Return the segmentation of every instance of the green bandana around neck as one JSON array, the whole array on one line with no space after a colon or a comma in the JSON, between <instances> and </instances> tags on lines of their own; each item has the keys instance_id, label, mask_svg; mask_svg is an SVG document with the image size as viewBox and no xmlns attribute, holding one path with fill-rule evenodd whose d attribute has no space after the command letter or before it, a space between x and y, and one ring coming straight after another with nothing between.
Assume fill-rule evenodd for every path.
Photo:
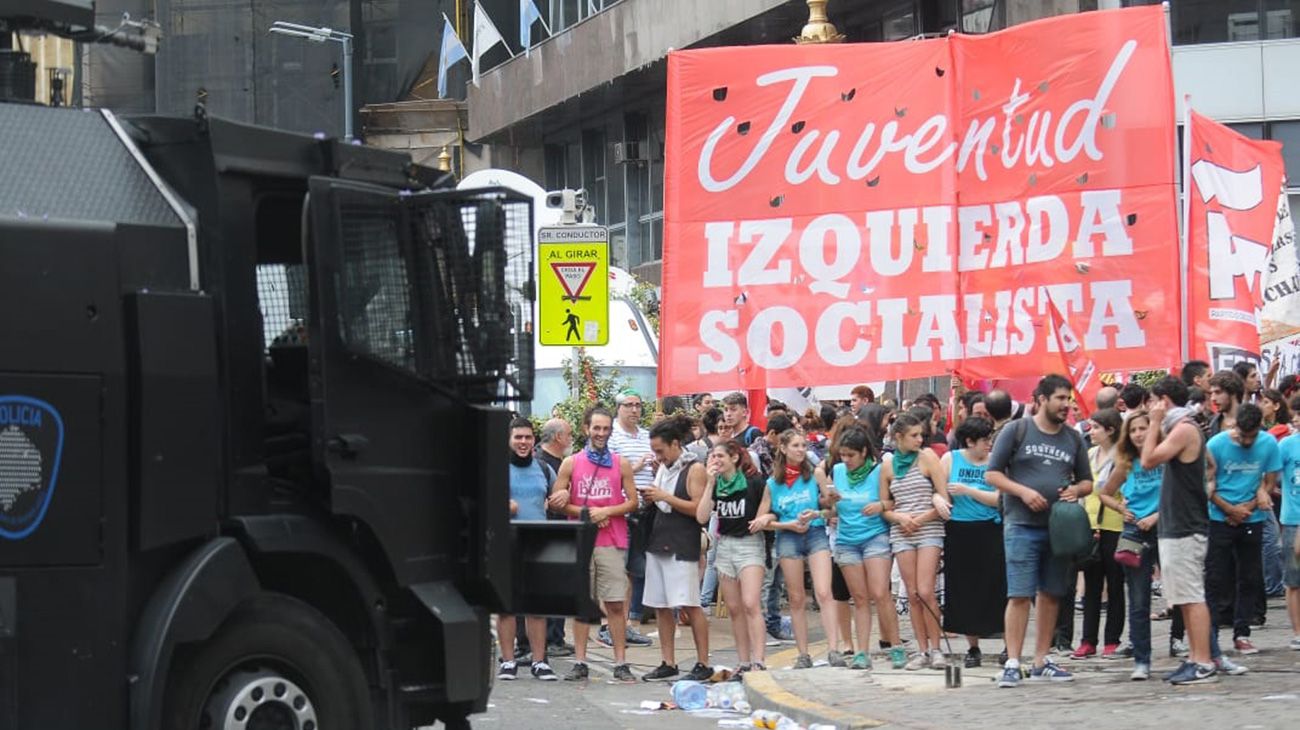
<instances>
[{"instance_id":1,"label":"green bandana around neck","mask_svg":"<svg viewBox=\"0 0 1300 730\"><path fill-rule=\"evenodd\" d=\"M875 466L874 460L868 459L864 461L863 465L855 469L847 470L847 477L851 486L856 487L862 484Z\"/></svg>"},{"instance_id":2,"label":"green bandana around neck","mask_svg":"<svg viewBox=\"0 0 1300 730\"><path fill-rule=\"evenodd\" d=\"M744 490L747 486L747 480L744 474L738 470L730 478L720 475L716 479L716 493L718 497L729 497Z\"/></svg>"},{"instance_id":3,"label":"green bandana around neck","mask_svg":"<svg viewBox=\"0 0 1300 730\"><path fill-rule=\"evenodd\" d=\"M918 451L907 454L900 452L895 452L893 460L893 468L895 477L900 479L904 477L917 460L920 452Z\"/></svg>"}]
</instances>

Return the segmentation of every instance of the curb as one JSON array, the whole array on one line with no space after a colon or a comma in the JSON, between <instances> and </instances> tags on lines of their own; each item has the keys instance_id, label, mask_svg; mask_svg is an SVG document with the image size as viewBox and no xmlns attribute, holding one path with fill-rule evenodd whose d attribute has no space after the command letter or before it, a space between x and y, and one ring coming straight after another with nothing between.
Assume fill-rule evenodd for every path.
<instances>
[{"instance_id":1,"label":"curb","mask_svg":"<svg viewBox=\"0 0 1300 730\"><path fill-rule=\"evenodd\" d=\"M854 730L884 726L885 721L860 715L835 708L797 695L784 689L773 677L770 672L751 672L744 675L746 696L753 709L779 712L806 726L820 723L834 726L840 730ZM768 657L768 666L773 667L793 663L798 656L798 648L775 653Z\"/></svg>"}]
</instances>

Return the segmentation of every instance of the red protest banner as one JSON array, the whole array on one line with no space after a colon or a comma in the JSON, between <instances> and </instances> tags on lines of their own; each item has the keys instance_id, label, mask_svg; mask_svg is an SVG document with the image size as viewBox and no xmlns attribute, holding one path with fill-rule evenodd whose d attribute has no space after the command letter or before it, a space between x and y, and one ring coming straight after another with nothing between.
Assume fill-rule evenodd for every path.
<instances>
[{"instance_id":1,"label":"red protest banner","mask_svg":"<svg viewBox=\"0 0 1300 730\"><path fill-rule=\"evenodd\" d=\"M659 389L670 392L792 386L933 375L956 369L966 378L1037 376L1060 367L1060 355L1047 328L1049 296L1081 327L1084 344L1104 370L1129 370L1168 365L1176 358L1180 336L1175 317L1146 317L1178 307L1172 85L1163 14L1156 6L1052 18L990 35L878 44L722 48L670 53L666 151L664 289Z\"/></svg>"},{"instance_id":2,"label":"red protest banner","mask_svg":"<svg viewBox=\"0 0 1300 730\"><path fill-rule=\"evenodd\" d=\"M1191 357L1208 361L1216 371L1243 359L1257 360L1260 352L1259 311L1264 301L1264 288L1273 244L1284 171L1280 142L1253 140L1190 110L1186 127L1190 194L1187 202L1188 280L1187 293Z\"/></svg>"}]
</instances>

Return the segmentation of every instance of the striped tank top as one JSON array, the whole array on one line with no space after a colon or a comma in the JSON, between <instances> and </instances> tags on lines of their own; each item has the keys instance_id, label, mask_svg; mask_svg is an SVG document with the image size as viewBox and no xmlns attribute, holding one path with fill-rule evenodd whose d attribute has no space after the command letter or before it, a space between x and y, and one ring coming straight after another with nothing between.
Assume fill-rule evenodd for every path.
<instances>
[{"instance_id":1,"label":"striped tank top","mask_svg":"<svg viewBox=\"0 0 1300 730\"><path fill-rule=\"evenodd\" d=\"M890 490L894 503L894 512L917 514L927 512L933 508L934 487L929 477L923 474L919 464L914 464L901 479L896 477L892 482ZM945 534L943 522L937 520L923 524L920 529L910 535L905 535L897 525L891 525L890 534L890 543L900 543L917 544L922 540L936 538L942 540Z\"/></svg>"}]
</instances>

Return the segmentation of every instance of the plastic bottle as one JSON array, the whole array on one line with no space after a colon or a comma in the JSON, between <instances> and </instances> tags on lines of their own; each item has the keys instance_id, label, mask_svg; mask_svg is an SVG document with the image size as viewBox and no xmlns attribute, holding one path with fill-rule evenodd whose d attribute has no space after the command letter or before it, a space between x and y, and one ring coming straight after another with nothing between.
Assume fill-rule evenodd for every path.
<instances>
[{"instance_id":1,"label":"plastic bottle","mask_svg":"<svg viewBox=\"0 0 1300 730\"><path fill-rule=\"evenodd\" d=\"M709 694L708 688L700 682L689 680L681 680L674 683L671 690L674 703L682 710L688 711L704 709L708 706Z\"/></svg>"},{"instance_id":2,"label":"plastic bottle","mask_svg":"<svg viewBox=\"0 0 1300 730\"><path fill-rule=\"evenodd\" d=\"M776 730L805 730L797 721L783 715L776 725Z\"/></svg>"},{"instance_id":3,"label":"plastic bottle","mask_svg":"<svg viewBox=\"0 0 1300 730\"><path fill-rule=\"evenodd\" d=\"M737 682L723 682L708 686L708 706L725 710L735 709L737 703L745 700L744 686Z\"/></svg>"}]
</instances>

